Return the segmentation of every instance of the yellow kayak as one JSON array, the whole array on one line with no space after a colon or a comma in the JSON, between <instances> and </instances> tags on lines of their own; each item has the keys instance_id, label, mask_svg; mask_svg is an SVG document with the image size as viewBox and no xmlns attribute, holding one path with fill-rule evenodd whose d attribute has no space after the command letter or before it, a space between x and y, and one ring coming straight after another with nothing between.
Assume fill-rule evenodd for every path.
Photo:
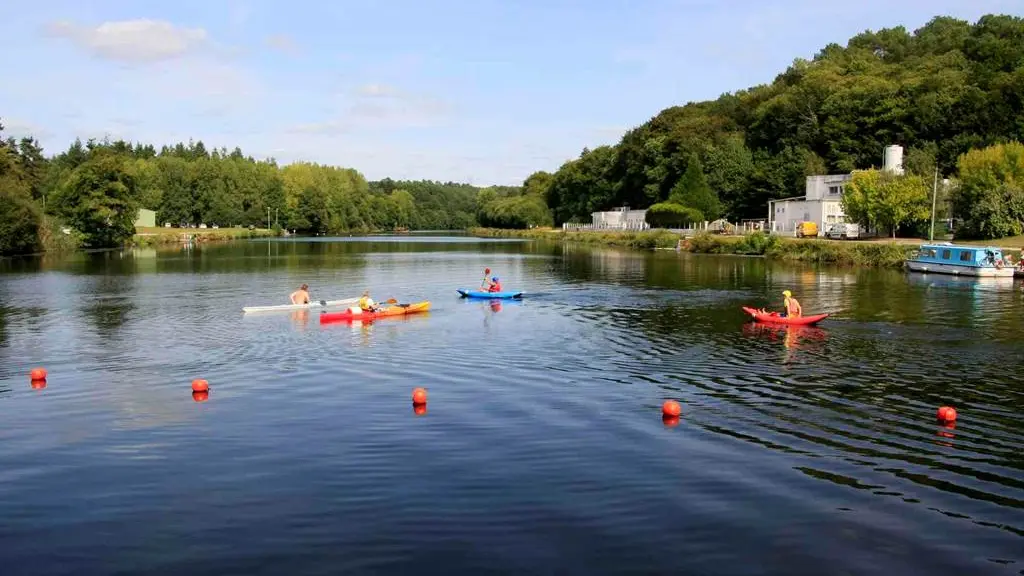
<instances>
[{"instance_id":1,"label":"yellow kayak","mask_svg":"<svg viewBox=\"0 0 1024 576\"><path fill-rule=\"evenodd\" d=\"M330 313L324 313L320 315L320 324L341 321L368 320L386 317L403 316L428 311L431 305L429 301L417 302L419 303L389 305L375 312L367 312L355 307L343 311Z\"/></svg>"}]
</instances>

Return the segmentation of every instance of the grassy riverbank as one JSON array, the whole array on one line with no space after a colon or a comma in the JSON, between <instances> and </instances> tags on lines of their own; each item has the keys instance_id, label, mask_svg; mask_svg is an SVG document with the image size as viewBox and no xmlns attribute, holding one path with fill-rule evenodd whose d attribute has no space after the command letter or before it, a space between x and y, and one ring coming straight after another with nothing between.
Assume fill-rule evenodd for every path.
<instances>
[{"instance_id":1,"label":"grassy riverbank","mask_svg":"<svg viewBox=\"0 0 1024 576\"><path fill-rule=\"evenodd\" d=\"M228 228L211 229L144 227L138 227L132 240L131 245L139 247L183 243L183 236L191 236L193 242L199 243L245 239L271 237L275 236L275 231L266 229Z\"/></svg>"},{"instance_id":2,"label":"grassy riverbank","mask_svg":"<svg viewBox=\"0 0 1024 576\"><path fill-rule=\"evenodd\" d=\"M675 248L680 236L667 230L629 231L618 232L614 231L600 232L564 231L560 229L544 228L537 228L526 230L482 228L470 228L469 233L474 236L485 237L522 238L555 241L564 241L598 245L622 247L640 249L667 248Z\"/></svg>"},{"instance_id":3,"label":"grassy riverbank","mask_svg":"<svg viewBox=\"0 0 1024 576\"><path fill-rule=\"evenodd\" d=\"M695 253L747 255L763 256L780 260L843 265L899 268L917 245L887 241L840 241L817 239L796 239L755 233L744 236L723 236L703 233L682 240L681 249ZM665 248L675 248L682 236L665 230L652 230L633 232L595 232L573 231L565 232L555 229L503 230L476 228L469 231L473 235L483 237L509 237L572 242L642 249Z\"/></svg>"}]
</instances>

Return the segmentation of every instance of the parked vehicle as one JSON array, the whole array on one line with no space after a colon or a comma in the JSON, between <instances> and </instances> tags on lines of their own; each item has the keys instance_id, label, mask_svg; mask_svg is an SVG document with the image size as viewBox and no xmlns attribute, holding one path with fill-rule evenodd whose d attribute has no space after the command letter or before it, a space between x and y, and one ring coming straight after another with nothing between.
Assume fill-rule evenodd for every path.
<instances>
[{"instance_id":1,"label":"parked vehicle","mask_svg":"<svg viewBox=\"0 0 1024 576\"><path fill-rule=\"evenodd\" d=\"M816 223L812 221L805 221L799 223L796 228L795 233L796 237L800 238L807 237L818 237L818 227Z\"/></svg>"},{"instance_id":2,"label":"parked vehicle","mask_svg":"<svg viewBox=\"0 0 1024 576\"><path fill-rule=\"evenodd\" d=\"M834 238L845 239L854 239L860 237L860 231L859 224L855 223L836 223L829 227L825 234L827 238L836 239Z\"/></svg>"}]
</instances>

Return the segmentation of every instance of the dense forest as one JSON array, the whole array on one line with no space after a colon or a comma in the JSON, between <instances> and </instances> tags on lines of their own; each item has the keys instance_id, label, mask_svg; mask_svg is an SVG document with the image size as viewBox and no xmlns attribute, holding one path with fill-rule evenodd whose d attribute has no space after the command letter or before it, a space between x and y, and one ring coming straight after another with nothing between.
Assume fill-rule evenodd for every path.
<instances>
[{"instance_id":1,"label":"dense forest","mask_svg":"<svg viewBox=\"0 0 1024 576\"><path fill-rule=\"evenodd\" d=\"M38 251L65 226L75 230L84 245L95 247L121 245L134 234L134 222L140 208L155 210L158 224L274 227L315 235L400 229L464 229L481 224L499 227L522 227L551 222L540 191L526 197L523 187L479 188L465 184L424 181L367 181L357 170L306 163L278 166L274 160L259 161L238 150L208 150L201 141L160 148L121 141L76 141L66 150L48 158L34 138L0 139L0 255Z\"/></svg>"},{"instance_id":2,"label":"dense forest","mask_svg":"<svg viewBox=\"0 0 1024 576\"><path fill-rule=\"evenodd\" d=\"M660 203L648 216L667 220L724 215L733 220L766 217L768 200L803 194L806 175L845 173L881 166L884 147L893 143L904 147L906 171L927 181L929 193L936 166L943 177L957 177L960 157L972 150L1024 138L1024 18L988 15L972 23L940 16L912 33L901 27L858 34L844 46L828 44L811 60L798 59L771 83L723 95L719 99L668 108L642 125L626 133L617 145L587 149L552 174L540 175L550 183L544 195L556 222L589 222L591 212L624 205L642 209ZM988 238L990 234L969 204L952 198L952 203L967 224L964 231ZM699 178L684 178L690 166L698 167L715 198L708 198ZM710 212L704 215L699 207L685 201L684 194L699 195ZM1001 194L1020 193L1020 181ZM1019 224L998 228L1005 231L1020 230ZM1014 220L1014 215L1000 214L1001 220Z\"/></svg>"}]
</instances>

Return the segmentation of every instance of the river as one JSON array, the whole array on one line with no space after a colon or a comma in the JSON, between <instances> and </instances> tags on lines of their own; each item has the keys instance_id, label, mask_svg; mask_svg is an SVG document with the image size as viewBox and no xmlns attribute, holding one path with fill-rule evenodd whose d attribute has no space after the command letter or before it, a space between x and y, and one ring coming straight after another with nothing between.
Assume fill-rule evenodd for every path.
<instances>
[{"instance_id":1,"label":"river","mask_svg":"<svg viewBox=\"0 0 1024 576\"><path fill-rule=\"evenodd\" d=\"M745 575L1024 574L1024 346L1024 312L1020 284L963 280L890 271L815 268L750 258L633 251L446 236L294 238L0 261L0 562L4 574L531 574L659 573ZM315 299L353 298L368 288L376 300L432 301L430 313L361 324L320 324L317 312L242 314L243 306L280 304L304 281ZM834 314L816 328L774 328L747 323L740 305L780 307L782 290L790 288L808 313ZM526 298L498 303L459 299L454 288L478 286L486 266ZM955 427L936 423L935 410L946 403L959 410ZM670 398L683 405L679 421L663 421L660 404ZM429 391L426 409L413 407L409 394L420 385ZM195 377L210 381L208 397L190 393ZM50 371L45 385L28 381L36 365Z\"/></svg>"}]
</instances>

